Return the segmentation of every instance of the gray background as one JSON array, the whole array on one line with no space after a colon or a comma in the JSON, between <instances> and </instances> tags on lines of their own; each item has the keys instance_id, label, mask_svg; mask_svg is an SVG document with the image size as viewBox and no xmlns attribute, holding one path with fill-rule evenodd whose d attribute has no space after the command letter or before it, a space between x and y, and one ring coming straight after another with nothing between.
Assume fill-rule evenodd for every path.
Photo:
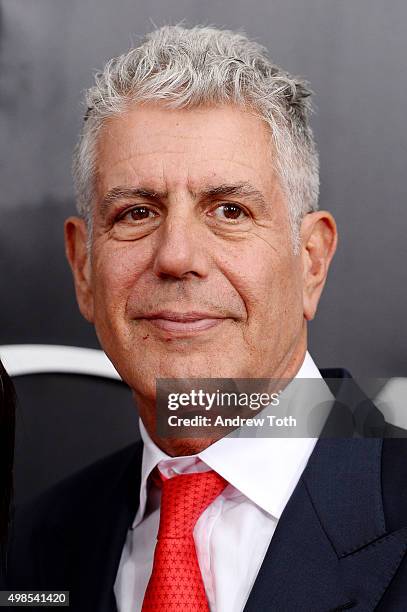
<instances>
[{"instance_id":1,"label":"gray background","mask_svg":"<svg viewBox=\"0 0 407 612\"><path fill-rule=\"evenodd\" d=\"M206 23L245 29L248 34L267 45L274 60L292 72L307 76L316 94L317 112L313 121L321 156L321 206L335 213L339 226L341 241L316 321L310 327L310 347L320 366L345 366L357 375L382 376L407 374L407 336L405 318L407 301L406 238L407 221L406 186L407 4L402 0L349 0L269 0L214 2L107 0L4 0L1 8L1 171L1 213L0 236L2 293L0 307L1 343L40 342L97 346L94 334L76 311L69 272L63 256L62 220L73 208L70 159L81 117L81 90L91 84L93 72L112 56L122 52L155 24L174 23L185 18L189 24Z\"/></svg>"},{"instance_id":2,"label":"gray background","mask_svg":"<svg viewBox=\"0 0 407 612\"><path fill-rule=\"evenodd\" d=\"M171 0L3 0L1 14L0 126L1 130L0 205L1 209L0 244L2 295L0 305L1 343L43 342L88 346L98 346L92 330L80 317L75 305L70 274L63 257L62 220L74 209L69 162L81 118L81 90L92 83L92 73L109 58L122 52L156 24L173 23L185 18L188 24L203 23L245 29L247 33L269 47L273 59L292 72L307 76L315 92L317 110L313 122L321 156L321 207L328 208L337 218L341 240L316 321L310 327L310 348L320 367L345 366L356 375L381 376L407 375L407 335L405 321L407 298L406 241L407 55L407 3L403 0L259 0L230 2Z\"/></svg>"},{"instance_id":3,"label":"gray background","mask_svg":"<svg viewBox=\"0 0 407 612\"><path fill-rule=\"evenodd\" d=\"M316 93L317 112L312 120L321 155L321 207L331 210L339 223L340 243L316 320L310 326L310 350L320 367L345 366L356 376L407 376L407 336L405 320L407 299L406 240L407 57L406 0L232 0L227 2L172 0L5 0L1 3L0 92L1 159L0 178L0 272L1 276L0 343L49 343L97 347L94 331L80 316L75 303L70 273L64 259L62 221L74 208L70 172L71 153L81 121L81 90L92 83L92 73L111 57L122 52L154 26L186 20L187 24L206 23L243 30L268 47L274 60L293 73L306 75ZM81 462L103 452L92 450L87 458L84 444ZM28 398L31 392L22 390L22 396Z\"/></svg>"}]
</instances>

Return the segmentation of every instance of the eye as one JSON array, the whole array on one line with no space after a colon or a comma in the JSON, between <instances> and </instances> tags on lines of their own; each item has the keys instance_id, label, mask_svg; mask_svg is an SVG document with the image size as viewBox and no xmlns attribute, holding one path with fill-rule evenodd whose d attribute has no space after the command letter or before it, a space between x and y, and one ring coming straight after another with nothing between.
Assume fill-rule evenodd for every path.
<instances>
[{"instance_id":1,"label":"eye","mask_svg":"<svg viewBox=\"0 0 407 612\"><path fill-rule=\"evenodd\" d=\"M142 221L149 218L152 218L158 214L147 206L143 205L139 205L128 210L124 212L119 216L118 220L131 221Z\"/></svg>"},{"instance_id":2,"label":"eye","mask_svg":"<svg viewBox=\"0 0 407 612\"><path fill-rule=\"evenodd\" d=\"M242 220L248 216L247 214L239 205L231 203L232 204L222 204L217 207L211 214L219 219L224 220L237 221Z\"/></svg>"}]
</instances>

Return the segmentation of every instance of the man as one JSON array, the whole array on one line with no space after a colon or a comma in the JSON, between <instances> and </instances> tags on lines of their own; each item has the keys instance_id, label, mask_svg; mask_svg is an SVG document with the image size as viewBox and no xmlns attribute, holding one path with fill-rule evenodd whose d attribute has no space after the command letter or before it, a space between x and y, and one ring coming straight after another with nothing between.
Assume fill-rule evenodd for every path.
<instances>
[{"instance_id":1,"label":"man","mask_svg":"<svg viewBox=\"0 0 407 612\"><path fill-rule=\"evenodd\" d=\"M73 164L80 216L66 220L66 251L73 273L79 306L84 317L95 325L100 343L132 392L140 414L143 442L116 454L56 487L17 518L11 557L11 587L71 590L71 609L87 611L210 610L225 612L256 610L405 610L407 599L405 585L407 537L404 488L399 486L407 470L405 444L381 439L250 438L162 436L157 429L156 379L321 379L327 399L337 394L336 406L346 399L341 381L329 390L307 351L307 322L314 317L338 238L332 214L318 209L318 159L308 121L310 92L304 82L287 74L269 60L264 49L241 35L209 28L185 29L176 25L152 32L141 46L109 62L87 94L87 113ZM370 402L367 409L381 435L385 428ZM324 378L345 376L340 372L323 372Z\"/></svg>"}]
</instances>

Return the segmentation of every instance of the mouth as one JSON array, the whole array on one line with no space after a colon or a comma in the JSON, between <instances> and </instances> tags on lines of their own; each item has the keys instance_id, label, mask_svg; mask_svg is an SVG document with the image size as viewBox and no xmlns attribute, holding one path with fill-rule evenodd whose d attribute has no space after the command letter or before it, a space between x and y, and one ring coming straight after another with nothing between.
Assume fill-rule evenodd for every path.
<instances>
[{"instance_id":1,"label":"mouth","mask_svg":"<svg viewBox=\"0 0 407 612\"><path fill-rule=\"evenodd\" d=\"M202 332L217 326L224 322L225 318L218 315L214 315L210 313L198 312L183 312L183 313L167 311L160 311L162 312L152 313L139 318L145 320L154 327L160 330L176 334L185 334L189 335Z\"/></svg>"}]
</instances>

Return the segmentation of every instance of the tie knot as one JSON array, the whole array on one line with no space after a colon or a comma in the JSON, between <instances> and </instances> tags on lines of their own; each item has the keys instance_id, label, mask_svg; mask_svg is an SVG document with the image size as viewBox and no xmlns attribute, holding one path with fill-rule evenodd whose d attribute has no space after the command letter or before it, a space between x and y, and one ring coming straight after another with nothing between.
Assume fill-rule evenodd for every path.
<instances>
[{"instance_id":1,"label":"tie knot","mask_svg":"<svg viewBox=\"0 0 407 612\"><path fill-rule=\"evenodd\" d=\"M215 472L211 471L179 475L163 480L162 485L162 491L160 517L160 525L157 539L168 538L183 538L191 536L195 525L199 517L203 512L226 487L227 481Z\"/></svg>"}]
</instances>

